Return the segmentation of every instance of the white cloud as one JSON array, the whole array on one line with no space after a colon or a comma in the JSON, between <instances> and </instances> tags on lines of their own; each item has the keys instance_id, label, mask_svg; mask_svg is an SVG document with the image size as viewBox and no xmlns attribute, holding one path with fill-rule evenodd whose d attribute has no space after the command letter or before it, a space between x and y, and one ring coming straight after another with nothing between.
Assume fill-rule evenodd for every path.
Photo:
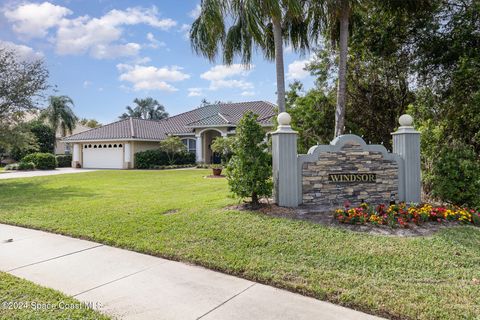
<instances>
[{"instance_id":1,"label":"white cloud","mask_svg":"<svg viewBox=\"0 0 480 320\"><path fill-rule=\"evenodd\" d=\"M133 63L136 64L140 65L145 64L151 62L151 58L149 57L139 57L135 59L134 58Z\"/></svg>"},{"instance_id":2,"label":"white cloud","mask_svg":"<svg viewBox=\"0 0 480 320\"><path fill-rule=\"evenodd\" d=\"M92 82L88 80L85 80L83 83L83 87L86 88L87 88L92 85Z\"/></svg>"},{"instance_id":3,"label":"white cloud","mask_svg":"<svg viewBox=\"0 0 480 320\"><path fill-rule=\"evenodd\" d=\"M157 40L153 34L154 33L148 32L146 36L149 42L148 46L152 48L155 48L162 47L166 46L165 42L164 42Z\"/></svg>"},{"instance_id":4,"label":"white cloud","mask_svg":"<svg viewBox=\"0 0 480 320\"><path fill-rule=\"evenodd\" d=\"M99 44L91 48L90 52L91 56L97 59L110 59L127 56L135 56L140 52L141 46L137 43L126 43L128 44L113 45L109 45Z\"/></svg>"},{"instance_id":5,"label":"white cloud","mask_svg":"<svg viewBox=\"0 0 480 320\"><path fill-rule=\"evenodd\" d=\"M201 96L203 93L203 89L201 88L188 88L188 96L191 97Z\"/></svg>"},{"instance_id":6,"label":"white cloud","mask_svg":"<svg viewBox=\"0 0 480 320\"><path fill-rule=\"evenodd\" d=\"M244 91L240 94L243 96L254 96L255 94L255 92L253 91Z\"/></svg>"},{"instance_id":7,"label":"white cloud","mask_svg":"<svg viewBox=\"0 0 480 320\"><path fill-rule=\"evenodd\" d=\"M178 32L183 33L183 36L184 40L189 40L190 36L190 31L191 25L189 24L182 24L180 28L179 27Z\"/></svg>"},{"instance_id":8,"label":"white cloud","mask_svg":"<svg viewBox=\"0 0 480 320\"><path fill-rule=\"evenodd\" d=\"M30 3L21 5L12 10L6 9L4 11L4 15L9 21L13 23L13 29L15 32L31 38L36 37L45 37L47 34L49 29L55 26L66 16L72 14L72 11L67 8L49 3L50 2L44 2L40 4Z\"/></svg>"},{"instance_id":9,"label":"white cloud","mask_svg":"<svg viewBox=\"0 0 480 320\"><path fill-rule=\"evenodd\" d=\"M245 77L249 74L251 70L246 70L243 65L239 64L234 64L229 66L227 65L218 65L213 67L206 72L200 75L201 78L210 81L209 90L217 90L223 88L239 88L243 90L253 89L253 84L245 80ZM241 78L239 79L230 79L234 77ZM249 68L253 69L253 65Z\"/></svg>"},{"instance_id":10,"label":"white cloud","mask_svg":"<svg viewBox=\"0 0 480 320\"><path fill-rule=\"evenodd\" d=\"M71 19L65 16L72 14L71 10L60 6L56 6L48 2L40 4L29 4L21 5L13 10L3 10L8 20L12 22L14 31L31 37L43 37L48 35L48 30L56 27L56 33L51 38L55 44L57 53L63 55L88 53L93 57L99 59L115 58L125 56L136 56L142 47L139 43L128 42L123 39L124 26L144 24L163 30L167 30L175 26L177 22L168 18L159 18L157 7L147 8L135 7L122 10L113 9L104 15L98 18L86 15ZM152 33L148 38L153 46L159 46L163 43L156 40Z\"/></svg>"},{"instance_id":11,"label":"white cloud","mask_svg":"<svg viewBox=\"0 0 480 320\"><path fill-rule=\"evenodd\" d=\"M129 8L124 11L120 10L112 10L100 18L90 18L86 16L71 20L64 19L57 32L57 52L60 54L80 54L88 51L94 57L100 59L135 55L140 51L141 45L135 43L119 44L112 44L121 39L123 33L122 26L126 25L147 24L151 26L166 30L176 25L176 22L170 19L159 19L157 16L157 10L155 7L150 9L138 8Z\"/></svg>"},{"instance_id":12,"label":"white cloud","mask_svg":"<svg viewBox=\"0 0 480 320\"><path fill-rule=\"evenodd\" d=\"M197 4L195 8L191 10L188 14L191 18L195 19L199 17L201 13L201 8L200 4Z\"/></svg>"},{"instance_id":13,"label":"white cloud","mask_svg":"<svg viewBox=\"0 0 480 320\"><path fill-rule=\"evenodd\" d=\"M171 85L169 82L178 82L190 78L190 75L183 72L181 67L177 66L167 66L159 68L152 66L133 65L125 64L118 64L117 68L121 73L119 79L122 81L130 82L133 86L133 90L137 91L144 90L178 91L178 89Z\"/></svg>"},{"instance_id":14,"label":"white cloud","mask_svg":"<svg viewBox=\"0 0 480 320\"><path fill-rule=\"evenodd\" d=\"M5 48L14 51L17 57L22 60L28 60L39 59L43 58L43 54L40 52L36 51L30 47L23 45L16 44L12 42L0 40L0 48Z\"/></svg>"},{"instance_id":15,"label":"white cloud","mask_svg":"<svg viewBox=\"0 0 480 320\"><path fill-rule=\"evenodd\" d=\"M292 80L298 80L302 79L306 77L310 74L309 71L305 70L305 68L306 64L310 62L310 59L307 59L303 60L296 60L289 64L288 66L287 79Z\"/></svg>"}]
</instances>

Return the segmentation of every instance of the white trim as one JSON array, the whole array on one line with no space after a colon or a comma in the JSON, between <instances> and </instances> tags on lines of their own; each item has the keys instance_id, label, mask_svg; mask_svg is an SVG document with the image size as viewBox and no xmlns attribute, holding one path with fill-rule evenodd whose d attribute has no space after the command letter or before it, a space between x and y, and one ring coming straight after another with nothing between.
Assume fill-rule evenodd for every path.
<instances>
[{"instance_id":1,"label":"white trim","mask_svg":"<svg viewBox=\"0 0 480 320\"><path fill-rule=\"evenodd\" d=\"M184 126L187 128L220 128L236 127L238 125L232 124L226 124L224 125L207 125L189 126Z\"/></svg>"},{"instance_id":2,"label":"white trim","mask_svg":"<svg viewBox=\"0 0 480 320\"><path fill-rule=\"evenodd\" d=\"M206 131L212 130L215 131L219 132L223 137L223 133L224 134L221 130L219 130L214 127L209 127L211 128L206 128L200 131L200 133L199 131L197 135L200 135Z\"/></svg>"},{"instance_id":3,"label":"white trim","mask_svg":"<svg viewBox=\"0 0 480 320\"><path fill-rule=\"evenodd\" d=\"M193 132L189 133L170 133L167 135L172 136L193 136L191 137L195 136L195 133Z\"/></svg>"},{"instance_id":4,"label":"white trim","mask_svg":"<svg viewBox=\"0 0 480 320\"><path fill-rule=\"evenodd\" d=\"M110 139L102 139L74 140L67 140L63 142L82 143L92 143L99 142L118 141L148 141L157 142L165 140L163 139L148 139L130 138L114 138Z\"/></svg>"}]
</instances>

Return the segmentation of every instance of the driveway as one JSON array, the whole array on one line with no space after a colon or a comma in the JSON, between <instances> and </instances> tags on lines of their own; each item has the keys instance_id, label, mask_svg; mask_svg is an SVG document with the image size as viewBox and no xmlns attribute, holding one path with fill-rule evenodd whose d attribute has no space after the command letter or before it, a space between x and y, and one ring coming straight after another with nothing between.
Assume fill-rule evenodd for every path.
<instances>
[{"instance_id":1,"label":"driveway","mask_svg":"<svg viewBox=\"0 0 480 320\"><path fill-rule=\"evenodd\" d=\"M354 320L381 319L364 313L254 282L195 266L116 248L96 243L35 230L0 224L0 270L11 274L60 291L82 301L92 303L99 311L120 319L212 319L225 320L260 319L264 320L299 319L337 319Z\"/></svg>"},{"instance_id":2,"label":"driveway","mask_svg":"<svg viewBox=\"0 0 480 320\"><path fill-rule=\"evenodd\" d=\"M79 173L89 172L96 171L96 169L86 169L66 168L58 168L54 170L46 170L24 171L10 171L0 174L0 179L24 178L40 176L44 176L64 174Z\"/></svg>"}]
</instances>

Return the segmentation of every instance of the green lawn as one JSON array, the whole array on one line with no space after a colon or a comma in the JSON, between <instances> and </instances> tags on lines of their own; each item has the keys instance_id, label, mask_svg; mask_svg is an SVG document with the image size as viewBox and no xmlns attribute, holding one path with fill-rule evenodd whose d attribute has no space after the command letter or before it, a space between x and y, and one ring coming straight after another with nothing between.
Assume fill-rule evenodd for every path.
<instances>
[{"instance_id":1,"label":"green lawn","mask_svg":"<svg viewBox=\"0 0 480 320\"><path fill-rule=\"evenodd\" d=\"M77 300L62 294L54 290L42 287L25 280L0 272L0 319L10 320L15 319L93 319L110 319L91 309L87 308Z\"/></svg>"},{"instance_id":2,"label":"green lawn","mask_svg":"<svg viewBox=\"0 0 480 320\"><path fill-rule=\"evenodd\" d=\"M298 221L269 217L254 213L223 210L225 206L237 201L228 197L226 180L202 178L210 172L206 170L180 170L176 171L102 171L87 173L0 181L0 221L48 230L177 260L187 261L232 274L295 291L375 314L393 318L428 319L480 319L480 285L476 279L480 279L480 229L467 226L444 230L431 237L404 238L370 235Z\"/></svg>"}]
</instances>

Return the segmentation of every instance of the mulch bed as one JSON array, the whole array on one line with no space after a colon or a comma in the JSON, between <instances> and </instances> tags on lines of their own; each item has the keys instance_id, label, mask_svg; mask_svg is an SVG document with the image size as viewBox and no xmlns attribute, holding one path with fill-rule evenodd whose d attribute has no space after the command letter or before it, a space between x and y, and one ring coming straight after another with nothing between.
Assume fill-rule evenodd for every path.
<instances>
[{"instance_id":1,"label":"mulch bed","mask_svg":"<svg viewBox=\"0 0 480 320\"><path fill-rule=\"evenodd\" d=\"M426 236L431 235L440 230L445 228L459 226L457 222L443 222L441 223L429 222L419 225L409 224L409 228L394 228L384 225L377 225L369 224L359 225L343 224L334 219L333 212L320 211L310 207L288 208L278 206L270 202L263 200L259 207L254 207L249 203L244 203L227 207L228 210L252 211L270 216L290 219L307 221L323 225L336 227L352 231L380 235L405 237Z\"/></svg>"}]
</instances>

